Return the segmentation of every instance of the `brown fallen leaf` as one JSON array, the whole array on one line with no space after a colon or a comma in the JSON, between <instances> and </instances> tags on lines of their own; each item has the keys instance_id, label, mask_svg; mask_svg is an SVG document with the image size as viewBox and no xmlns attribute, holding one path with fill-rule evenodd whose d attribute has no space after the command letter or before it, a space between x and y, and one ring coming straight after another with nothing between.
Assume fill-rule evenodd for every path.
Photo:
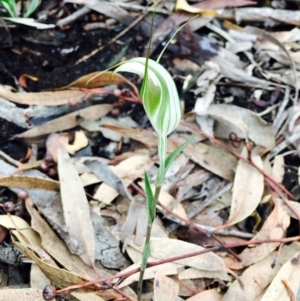
<instances>
[{"instance_id":1,"label":"brown fallen leaf","mask_svg":"<svg viewBox=\"0 0 300 301\"><path fill-rule=\"evenodd\" d=\"M286 234L286 230L290 223L290 218L286 211L278 202L275 202L275 206L272 212L269 216L259 232L253 239L254 240L282 239ZM262 259L277 248L280 243L267 243L263 244L257 245L255 247L249 248L249 247L242 251L242 252L239 256L240 261L229 257L225 259L227 266L232 269L241 269L254 263Z\"/></svg>"},{"instance_id":2,"label":"brown fallen leaf","mask_svg":"<svg viewBox=\"0 0 300 301\"><path fill-rule=\"evenodd\" d=\"M18 239L18 241L25 245L27 245L27 241L29 241L39 246L41 241L39 235L34 231L26 221L19 217L14 215L9 216L7 215L0 215L0 225L5 228L10 230L14 236ZM12 230L15 229L18 228L18 230Z\"/></svg>"},{"instance_id":3,"label":"brown fallen leaf","mask_svg":"<svg viewBox=\"0 0 300 301\"><path fill-rule=\"evenodd\" d=\"M60 185L57 181L49 179L29 176L11 176L9 177L0 177L0 184L1 186L10 187L15 187L23 189L33 189L35 188L49 190L59 190Z\"/></svg>"},{"instance_id":4,"label":"brown fallen leaf","mask_svg":"<svg viewBox=\"0 0 300 301\"><path fill-rule=\"evenodd\" d=\"M158 272L157 272L154 279L154 297L156 301L174 301L177 299L179 292L179 286L176 282L169 278Z\"/></svg>"},{"instance_id":5,"label":"brown fallen leaf","mask_svg":"<svg viewBox=\"0 0 300 301\"><path fill-rule=\"evenodd\" d=\"M147 209L145 205L140 200L140 198L135 198L137 199L132 200L126 219L121 229L121 237L123 241L123 252L124 252L133 234L135 233L135 243L138 245L142 245L145 236L147 231Z\"/></svg>"},{"instance_id":6,"label":"brown fallen leaf","mask_svg":"<svg viewBox=\"0 0 300 301\"><path fill-rule=\"evenodd\" d=\"M282 280L286 280L294 296L297 296L297 301L299 298L299 286L300 268L299 263L300 265L300 252L298 252L284 264L275 277L262 298L261 301L274 301L272 300L288 301L292 300L289 294L287 289L282 281Z\"/></svg>"},{"instance_id":7,"label":"brown fallen leaf","mask_svg":"<svg viewBox=\"0 0 300 301\"><path fill-rule=\"evenodd\" d=\"M158 139L157 135L146 130L128 127L122 126L118 126L107 124L105 124L101 126L115 131L132 139L140 142L147 146L150 150L150 151L157 148L158 140Z\"/></svg>"},{"instance_id":8,"label":"brown fallen leaf","mask_svg":"<svg viewBox=\"0 0 300 301\"><path fill-rule=\"evenodd\" d=\"M251 165L241 160L239 160L234 179L232 201L230 211L230 215L228 220L225 225L227 226L235 224L243 220L252 214L260 202L263 194L264 188L264 178L262 174ZM260 156L251 155L251 161L262 169L263 165ZM247 152L246 148L244 148L241 155L244 157L247 157ZM245 184L245 180L247 181Z\"/></svg>"},{"instance_id":9,"label":"brown fallen leaf","mask_svg":"<svg viewBox=\"0 0 300 301\"><path fill-rule=\"evenodd\" d=\"M27 301L44 301L44 299L42 296L42 290L40 289L26 288L19 288L17 289L9 288L7 289L1 289L0 292L0 301L14 301L18 300Z\"/></svg>"},{"instance_id":10,"label":"brown fallen leaf","mask_svg":"<svg viewBox=\"0 0 300 301\"><path fill-rule=\"evenodd\" d=\"M163 238L151 237L151 257L158 259L164 259L185 254L198 251L205 250L201 246L173 239ZM174 262L181 264L185 266L193 267L198 269L210 271L228 271L227 267L221 258L215 253L211 252L197 256L194 256L186 259L182 259ZM137 250L142 251L142 247L135 245L132 241L128 244Z\"/></svg>"},{"instance_id":11,"label":"brown fallen leaf","mask_svg":"<svg viewBox=\"0 0 300 301\"><path fill-rule=\"evenodd\" d=\"M89 93L85 91L75 90L71 90L48 92L28 92L30 93L13 92L9 90L4 86L0 84L0 96L12 102L24 105L37 105L52 106L56 106L70 103L70 101L75 102L79 102L85 99L85 98Z\"/></svg>"},{"instance_id":12,"label":"brown fallen leaf","mask_svg":"<svg viewBox=\"0 0 300 301\"><path fill-rule=\"evenodd\" d=\"M40 215L34 207L29 197L25 202L26 208L29 213L31 217L31 224L33 229L41 235L41 241L42 246L54 259L71 272L78 274L82 276L87 279L91 280L97 277L96 273L94 271L91 267L87 265L76 255L72 255L62 240L55 234L51 228ZM107 273L101 270L101 274L106 275Z\"/></svg>"},{"instance_id":13,"label":"brown fallen leaf","mask_svg":"<svg viewBox=\"0 0 300 301\"><path fill-rule=\"evenodd\" d=\"M62 146L58 152L58 171L61 189L61 196L63 207L64 218L68 231L68 233L78 241L78 250L71 250L81 257L86 264L92 266L95 260L95 237L94 230L90 215L90 210L86 195L79 176L68 154Z\"/></svg>"},{"instance_id":14,"label":"brown fallen leaf","mask_svg":"<svg viewBox=\"0 0 300 301\"><path fill-rule=\"evenodd\" d=\"M85 108L71 113L55 119L47 122L39 126L34 127L20 134L13 136L19 138L29 138L44 135L61 131L75 127L80 124L80 118L88 120L95 120L100 118L106 115L112 108L112 106L107 104L100 105L96 105Z\"/></svg>"},{"instance_id":15,"label":"brown fallen leaf","mask_svg":"<svg viewBox=\"0 0 300 301\"><path fill-rule=\"evenodd\" d=\"M279 253L275 250L266 257L247 268L239 278L232 283L227 291L224 296L223 301L239 300L248 301L256 300L255 298L262 295L266 288L271 282L272 280L287 261L297 253L300 247L300 243L298 242L291 243L293 244L283 246ZM275 295L273 300L283 300L276 297Z\"/></svg>"},{"instance_id":16,"label":"brown fallen leaf","mask_svg":"<svg viewBox=\"0 0 300 301\"><path fill-rule=\"evenodd\" d=\"M137 95L139 95L139 93L135 85L131 83L131 82L121 75L117 73L115 73L111 71L96 71L83 76L74 81L67 85L59 88L56 90L65 90L72 87L76 87L90 89L107 86L110 85L115 85L126 84L132 87Z\"/></svg>"},{"instance_id":17,"label":"brown fallen leaf","mask_svg":"<svg viewBox=\"0 0 300 301\"><path fill-rule=\"evenodd\" d=\"M154 163L152 159L147 155L135 154L130 157L122 161L116 166L108 166L114 172L117 177L121 178L123 182L126 187L130 185L130 183L143 175L144 171L149 169ZM106 204L110 204L119 194L119 192L110 186L106 183L102 183L99 187L94 196L98 200Z\"/></svg>"},{"instance_id":18,"label":"brown fallen leaf","mask_svg":"<svg viewBox=\"0 0 300 301\"><path fill-rule=\"evenodd\" d=\"M232 181L234 176L234 169L237 164L237 159L233 156L227 152L219 148L213 146L209 146L202 143L198 143L194 145L190 144L183 150L184 154L188 156L191 160L198 164L202 167L211 172L227 180Z\"/></svg>"},{"instance_id":19,"label":"brown fallen leaf","mask_svg":"<svg viewBox=\"0 0 300 301\"><path fill-rule=\"evenodd\" d=\"M217 289L210 289L199 293L187 299L186 301L219 301L223 300L223 295L217 291L219 290Z\"/></svg>"},{"instance_id":20,"label":"brown fallen leaf","mask_svg":"<svg viewBox=\"0 0 300 301\"><path fill-rule=\"evenodd\" d=\"M83 284L83 282L88 280L76 274L70 272L64 269L61 269L48 264L43 261L38 257L35 254L35 253L30 250L20 243L16 242L15 243L16 247L29 258L35 262L41 269L44 273L51 281L54 285L60 288L62 288L77 284ZM94 290L90 289L84 289L85 293L87 291L91 292Z\"/></svg>"},{"instance_id":21,"label":"brown fallen leaf","mask_svg":"<svg viewBox=\"0 0 300 301\"><path fill-rule=\"evenodd\" d=\"M206 113L214 119L218 121L216 125L215 132L215 136L221 138L228 139L230 132L236 133L239 138L244 139L249 139L257 145L270 150L275 146L275 138L272 126L264 121L252 111L250 110L232 105L222 104L214 104L209 106Z\"/></svg>"}]
</instances>

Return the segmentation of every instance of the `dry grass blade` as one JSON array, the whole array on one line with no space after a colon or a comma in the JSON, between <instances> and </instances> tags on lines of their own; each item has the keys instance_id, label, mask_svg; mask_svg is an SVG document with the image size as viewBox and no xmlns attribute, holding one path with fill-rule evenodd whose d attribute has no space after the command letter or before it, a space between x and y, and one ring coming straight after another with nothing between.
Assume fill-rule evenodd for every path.
<instances>
[{"instance_id":1,"label":"dry grass blade","mask_svg":"<svg viewBox=\"0 0 300 301\"><path fill-rule=\"evenodd\" d=\"M61 187L61 195L66 226L70 235L78 240L78 250L77 254L82 258L85 263L91 266L94 264L95 256L95 237L94 230L90 215L90 208L79 176L68 154L65 149L61 147L58 152L58 170Z\"/></svg>"}]
</instances>

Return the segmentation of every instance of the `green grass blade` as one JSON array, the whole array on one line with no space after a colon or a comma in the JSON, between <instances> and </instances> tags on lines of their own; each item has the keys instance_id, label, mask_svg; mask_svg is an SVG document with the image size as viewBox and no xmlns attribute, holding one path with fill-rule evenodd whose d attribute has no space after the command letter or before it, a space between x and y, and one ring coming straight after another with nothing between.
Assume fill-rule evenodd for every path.
<instances>
[{"instance_id":1,"label":"green grass blade","mask_svg":"<svg viewBox=\"0 0 300 301\"><path fill-rule=\"evenodd\" d=\"M156 209L155 208L155 201L153 193L151 187L149 179L146 172L144 173L145 185L145 191L146 195L147 207L148 213L149 223L153 223L153 222L155 218Z\"/></svg>"},{"instance_id":2,"label":"green grass blade","mask_svg":"<svg viewBox=\"0 0 300 301\"><path fill-rule=\"evenodd\" d=\"M193 136L185 142L179 146L166 158L165 163L165 172L167 171L171 164L178 156L188 144L190 144L195 137Z\"/></svg>"},{"instance_id":3,"label":"green grass blade","mask_svg":"<svg viewBox=\"0 0 300 301\"><path fill-rule=\"evenodd\" d=\"M147 266L147 262L150 255L151 250L150 248L151 242L149 242L144 248L143 250L142 257L141 270L143 271L145 270Z\"/></svg>"},{"instance_id":4,"label":"green grass blade","mask_svg":"<svg viewBox=\"0 0 300 301\"><path fill-rule=\"evenodd\" d=\"M39 5L39 0L33 0L29 2L29 5L23 17L26 18L30 16L31 14L35 12Z\"/></svg>"}]
</instances>

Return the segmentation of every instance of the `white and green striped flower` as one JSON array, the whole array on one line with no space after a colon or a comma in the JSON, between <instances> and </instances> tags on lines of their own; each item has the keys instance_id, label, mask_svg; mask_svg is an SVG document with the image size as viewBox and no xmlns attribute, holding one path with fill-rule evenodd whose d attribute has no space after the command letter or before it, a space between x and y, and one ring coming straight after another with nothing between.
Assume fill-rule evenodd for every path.
<instances>
[{"instance_id":1,"label":"white and green striped flower","mask_svg":"<svg viewBox=\"0 0 300 301\"><path fill-rule=\"evenodd\" d=\"M125 71L135 73L144 78L142 87L140 93L146 113L153 127L158 134L165 137L175 130L179 123L181 118L180 102L175 83L169 72L161 65L152 59L148 59L148 64L146 72L145 67L147 58L139 57L126 61L117 68L116 68L115 72Z\"/></svg>"}]
</instances>

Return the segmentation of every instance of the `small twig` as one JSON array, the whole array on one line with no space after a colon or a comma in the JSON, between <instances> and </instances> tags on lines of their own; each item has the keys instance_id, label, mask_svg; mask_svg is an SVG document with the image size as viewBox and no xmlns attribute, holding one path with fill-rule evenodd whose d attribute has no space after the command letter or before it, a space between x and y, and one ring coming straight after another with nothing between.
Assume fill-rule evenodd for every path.
<instances>
[{"instance_id":1,"label":"small twig","mask_svg":"<svg viewBox=\"0 0 300 301\"><path fill-rule=\"evenodd\" d=\"M282 279L282 281L287 290L289 296L291 301L297 301L293 292L290 286L287 281L288 280Z\"/></svg>"},{"instance_id":2,"label":"small twig","mask_svg":"<svg viewBox=\"0 0 300 301\"><path fill-rule=\"evenodd\" d=\"M224 245L216 236L215 238L215 233L209 232L197 226L192 222L189 220L183 218L172 211L166 207L162 204L158 202L158 205L165 211L169 214L184 222L184 223L197 231L202 233L208 237L211 237L217 241L220 245L220 246L224 247ZM145 193L134 183L132 183L131 186L135 189L144 197L146 197ZM228 252L232 254L238 261L240 261L239 257L231 250L229 248Z\"/></svg>"},{"instance_id":3,"label":"small twig","mask_svg":"<svg viewBox=\"0 0 300 301\"><path fill-rule=\"evenodd\" d=\"M204 254L211 252L218 251L225 249L228 249L240 247L245 247L249 245L261 244L266 243L275 243L273 242L282 243L286 243L300 240L300 236L296 236L294 237L280 239L260 240L241 243L237 243L227 244L222 247L218 246L209 248L203 250L182 255L165 259L155 261L147 263L147 267L152 267L160 265L165 263L172 262ZM86 282L82 284L75 285L65 288L61 290L57 291L57 295L64 295L64 296L68 293L78 289L86 288L90 288L99 289L94 285L97 284L105 283L111 280L111 284L115 280L114 286L121 284L125 279L141 271L139 267L129 271L121 273L111 276L101 278L91 281Z\"/></svg>"},{"instance_id":4,"label":"small twig","mask_svg":"<svg viewBox=\"0 0 300 301\"><path fill-rule=\"evenodd\" d=\"M62 19L57 22L57 26L62 27L70 24L74 22L84 16L90 12L91 12L91 9L85 6L84 6L71 15L68 16Z\"/></svg>"}]
</instances>

